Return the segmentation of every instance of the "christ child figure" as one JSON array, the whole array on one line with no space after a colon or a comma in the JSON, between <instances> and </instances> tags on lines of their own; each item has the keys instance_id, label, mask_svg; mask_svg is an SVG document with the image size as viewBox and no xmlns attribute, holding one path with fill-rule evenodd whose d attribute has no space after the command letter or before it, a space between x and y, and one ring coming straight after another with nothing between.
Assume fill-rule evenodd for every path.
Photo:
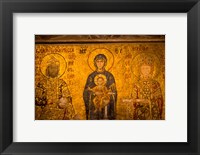
<instances>
[{"instance_id":1,"label":"christ child figure","mask_svg":"<svg viewBox=\"0 0 200 155\"><path fill-rule=\"evenodd\" d=\"M94 107L95 105L95 110L94 112L100 111L103 108L109 104L110 100L110 95L112 95L112 92L111 91L107 89L106 85L106 81L107 81L105 76L101 74L97 75L94 79L94 83L95 81L96 86L92 88L89 88L89 90L93 92L95 96L93 99Z\"/></svg>"}]
</instances>

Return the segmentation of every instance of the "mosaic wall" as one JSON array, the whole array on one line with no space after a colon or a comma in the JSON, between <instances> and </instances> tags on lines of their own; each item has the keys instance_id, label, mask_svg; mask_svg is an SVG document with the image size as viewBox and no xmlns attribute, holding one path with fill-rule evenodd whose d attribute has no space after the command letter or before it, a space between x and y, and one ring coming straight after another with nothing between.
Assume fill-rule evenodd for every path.
<instances>
[{"instance_id":1,"label":"mosaic wall","mask_svg":"<svg viewBox=\"0 0 200 155\"><path fill-rule=\"evenodd\" d=\"M146 41L120 42L83 42L70 42L42 43L40 42L35 44L35 119L38 120L121 120L156 120L165 119L165 41L151 42Z\"/></svg>"}]
</instances>

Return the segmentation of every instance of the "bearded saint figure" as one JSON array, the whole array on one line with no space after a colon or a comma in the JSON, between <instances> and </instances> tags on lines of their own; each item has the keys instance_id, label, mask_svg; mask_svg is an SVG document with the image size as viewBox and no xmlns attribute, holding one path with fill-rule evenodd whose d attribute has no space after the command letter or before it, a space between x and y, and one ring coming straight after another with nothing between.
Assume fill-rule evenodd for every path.
<instances>
[{"instance_id":1,"label":"bearded saint figure","mask_svg":"<svg viewBox=\"0 0 200 155\"><path fill-rule=\"evenodd\" d=\"M46 63L48 63L46 69L45 77L42 81L41 79L36 86L36 92L35 90L36 98L35 96L36 112L36 119L41 120L67 120L74 119L75 115L75 113L72 102L72 98L69 91L68 87L65 81L64 80L59 78L60 64L58 60L54 57L51 57L49 61Z\"/></svg>"}]
</instances>

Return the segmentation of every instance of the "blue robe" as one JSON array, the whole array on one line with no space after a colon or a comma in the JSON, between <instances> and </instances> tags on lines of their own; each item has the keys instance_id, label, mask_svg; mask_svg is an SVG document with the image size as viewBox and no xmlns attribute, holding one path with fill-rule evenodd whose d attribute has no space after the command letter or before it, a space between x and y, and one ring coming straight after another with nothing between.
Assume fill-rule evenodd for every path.
<instances>
[{"instance_id":1,"label":"blue robe","mask_svg":"<svg viewBox=\"0 0 200 155\"><path fill-rule=\"evenodd\" d=\"M95 109L93 101L94 97L95 97L93 92L89 90L88 89L88 88L92 88L96 86L96 85L94 82L94 78L99 74L103 74L107 79L106 85L107 89L112 91L112 93L114 94L110 95L110 101L108 105L107 106L107 119L114 120L116 116L116 109L117 97L117 93L115 81L114 77L110 72L106 71L100 72L95 71L89 75L85 86L83 94L83 98L85 103L86 111L86 119L95 120L106 119L105 116L105 108L103 108L96 112L95 111L94 113Z\"/></svg>"}]
</instances>

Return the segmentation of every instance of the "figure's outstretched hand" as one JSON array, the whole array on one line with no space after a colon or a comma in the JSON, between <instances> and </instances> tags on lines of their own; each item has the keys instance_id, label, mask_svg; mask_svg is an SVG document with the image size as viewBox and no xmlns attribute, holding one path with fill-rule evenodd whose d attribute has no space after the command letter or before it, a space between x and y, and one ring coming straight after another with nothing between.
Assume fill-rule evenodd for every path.
<instances>
[{"instance_id":1,"label":"figure's outstretched hand","mask_svg":"<svg viewBox=\"0 0 200 155\"><path fill-rule=\"evenodd\" d=\"M63 97L61 98L60 99L58 104L59 108L63 109L66 108L67 100L68 99Z\"/></svg>"},{"instance_id":2,"label":"figure's outstretched hand","mask_svg":"<svg viewBox=\"0 0 200 155\"><path fill-rule=\"evenodd\" d=\"M127 99L129 98L125 99L127 98L123 99L122 98L122 102L133 102L135 100L131 99Z\"/></svg>"},{"instance_id":3,"label":"figure's outstretched hand","mask_svg":"<svg viewBox=\"0 0 200 155\"><path fill-rule=\"evenodd\" d=\"M147 99L135 99L129 98L126 98L122 99L122 102L129 102L142 103L147 103L151 102Z\"/></svg>"},{"instance_id":4,"label":"figure's outstretched hand","mask_svg":"<svg viewBox=\"0 0 200 155\"><path fill-rule=\"evenodd\" d=\"M114 95L116 94L112 92L108 92L109 95Z\"/></svg>"},{"instance_id":5,"label":"figure's outstretched hand","mask_svg":"<svg viewBox=\"0 0 200 155\"><path fill-rule=\"evenodd\" d=\"M151 102L147 99L135 99L135 102L142 103L148 103Z\"/></svg>"},{"instance_id":6,"label":"figure's outstretched hand","mask_svg":"<svg viewBox=\"0 0 200 155\"><path fill-rule=\"evenodd\" d=\"M109 104L110 100L108 99L104 99L103 101L105 105Z\"/></svg>"}]
</instances>

